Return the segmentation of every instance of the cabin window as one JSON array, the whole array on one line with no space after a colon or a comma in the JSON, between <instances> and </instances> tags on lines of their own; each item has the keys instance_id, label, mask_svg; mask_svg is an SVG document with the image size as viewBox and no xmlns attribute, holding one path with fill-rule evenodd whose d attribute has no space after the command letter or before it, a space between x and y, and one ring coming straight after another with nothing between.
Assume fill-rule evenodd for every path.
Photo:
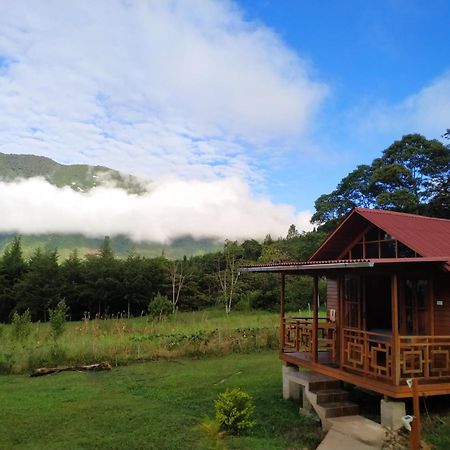
<instances>
[{"instance_id":1,"label":"cabin window","mask_svg":"<svg viewBox=\"0 0 450 450\"><path fill-rule=\"evenodd\" d=\"M373 259L384 258L396 258L417 257L418 255L411 249L395 239L389 234L378 228L378 227L373 226L369 229L368 229L361 239L348 250L340 256L343 259L356 259L369 258Z\"/></svg>"}]
</instances>

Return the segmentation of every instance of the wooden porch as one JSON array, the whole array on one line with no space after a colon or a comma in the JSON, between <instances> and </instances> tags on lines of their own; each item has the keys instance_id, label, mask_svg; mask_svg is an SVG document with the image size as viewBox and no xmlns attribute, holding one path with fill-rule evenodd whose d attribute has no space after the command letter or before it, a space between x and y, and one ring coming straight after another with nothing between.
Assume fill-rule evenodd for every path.
<instances>
[{"instance_id":1,"label":"wooden porch","mask_svg":"<svg viewBox=\"0 0 450 450\"><path fill-rule=\"evenodd\" d=\"M332 321L328 318L319 318L318 313L318 277L314 276L314 291L313 300L314 310L312 318L300 317L286 317L284 310L284 274L282 274L280 336L280 359L287 363L311 369L317 372L379 393L388 397L397 398L411 397L411 391L405 380L413 378L417 381L420 393L424 395L439 395L450 394L450 336L432 335L403 335L399 333L399 302L397 296L397 276L393 274L391 282L392 329L366 331L360 327L350 326L343 316L346 309L342 298L337 319Z\"/></svg>"}]
</instances>

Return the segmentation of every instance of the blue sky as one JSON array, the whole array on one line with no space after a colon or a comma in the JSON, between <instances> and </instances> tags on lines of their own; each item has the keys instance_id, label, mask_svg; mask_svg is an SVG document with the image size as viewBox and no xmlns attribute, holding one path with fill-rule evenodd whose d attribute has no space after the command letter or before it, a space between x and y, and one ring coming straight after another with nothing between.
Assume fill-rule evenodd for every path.
<instances>
[{"instance_id":1,"label":"blue sky","mask_svg":"<svg viewBox=\"0 0 450 450\"><path fill-rule=\"evenodd\" d=\"M197 221L194 211L203 215L201 236L264 236L266 232L281 236L292 222L306 230L316 197L333 189L340 180L359 163L368 163L403 134L417 132L436 139L450 126L450 2L442 0L427 1L401 0L368 1L232 0L101 0L95 1L19 0L0 3L0 152L42 154L63 163L81 163L105 165L152 180L152 191L158 200L160 227L174 229L159 239L168 239L193 230ZM199 199L186 220L186 199L185 192ZM45 186L42 190L48 197L48 211L56 199ZM70 217L70 223L87 223L81 212L79 218ZM128 202L122 198L121 210L112 214L125 214ZM171 224L165 223L165 218L177 209ZM236 217L236 228L225 217ZM39 192L35 184L28 188Z\"/></svg>"},{"instance_id":2,"label":"blue sky","mask_svg":"<svg viewBox=\"0 0 450 450\"><path fill-rule=\"evenodd\" d=\"M353 120L358 111L370 113L383 104L388 113L407 98L418 93L442 76L449 77L450 63L450 1L429 1L401 0L366 2L349 0L316 2L289 0L267 0L263 1L241 0L240 4L249 20L259 21L275 30L287 45L309 61L315 78L327 84L331 91L321 110L311 139L320 146L320 158L316 158L303 150L299 143L300 155L292 157L270 177L270 190L275 197L308 208L318 194L328 192L336 186L337 182L358 164L368 163L395 140L407 133L420 132L431 138L439 138L444 130L439 119L436 127L406 118L406 123L392 129L371 127L361 131L359 120ZM446 124L450 127L449 91L447 93L445 114ZM307 169L307 177L301 177L302 166Z\"/></svg>"}]
</instances>

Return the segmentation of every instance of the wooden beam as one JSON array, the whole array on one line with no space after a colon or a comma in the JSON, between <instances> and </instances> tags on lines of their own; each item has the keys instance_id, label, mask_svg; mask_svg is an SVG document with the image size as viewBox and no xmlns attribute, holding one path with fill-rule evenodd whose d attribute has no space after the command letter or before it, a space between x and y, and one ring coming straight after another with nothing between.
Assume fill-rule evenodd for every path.
<instances>
[{"instance_id":1,"label":"wooden beam","mask_svg":"<svg viewBox=\"0 0 450 450\"><path fill-rule=\"evenodd\" d=\"M339 350L338 351L339 362L339 366L341 370L343 369L344 359L344 340L343 336L344 314L344 277L339 275L338 282L338 322L337 326L338 346Z\"/></svg>"},{"instance_id":2,"label":"wooden beam","mask_svg":"<svg viewBox=\"0 0 450 450\"><path fill-rule=\"evenodd\" d=\"M318 306L319 308L318 301L318 277L316 274L313 279L313 312L312 335L313 340L312 344L313 356L313 360L316 364L318 361Z\"/></svg>"},{"instance_id":3,"label":"wooden beam","mask_svg":"<svg viewBox=\"0 0 450 450\"><path fill-rule=\"evenodd\" d=\"M417 384L418 384L417 380L413 378L412 382L413 404L413 420L411 426L412 426L411 435L411 450L420 450L421 444L420 446L421 423L420 414L419 395L418 388Z\"/></svg>"},{"instance_id":4,"label":"wooden beam","mask_svg":"<svg viewBox=\"0 0 450 450\"><path fill-rule=\"evenodd\" d=\"M284 351L285 345L285 275L283 272L281 275L281 279L280 302L280 343L281 351Z\"/></svg>"},{"instance_id":5,"label":"wooden beam","mask_svg":"<svg viewBox=\"0 0 450 450\"><path fill-rule=\"evenodd\" d=\"M430 329L428 330L429 334L433 335L434 337L435 333L435 309L434 307L436 299L435 300L434 283L434 277L432 274L429 278L429 288L427 297L427 301L429 304L429 309L428 307L429 314L429 318L428 322L430 325Z\"/></svg>"},{"instance_id":6,"label":"wooden beam","mask_svg":"<svg viewBox=\"0 0 450 450\"><path fill-rule=\"evenodd\" d=\"M392 344L391 348L392 354L391 364L392 376L395 387L399 385L400 375L400 351L399 332L398 325L399 321L398 300L398 277L397 273L393 273L391 277L391 300L392 322Z\"/></svg>"}]
</instances>

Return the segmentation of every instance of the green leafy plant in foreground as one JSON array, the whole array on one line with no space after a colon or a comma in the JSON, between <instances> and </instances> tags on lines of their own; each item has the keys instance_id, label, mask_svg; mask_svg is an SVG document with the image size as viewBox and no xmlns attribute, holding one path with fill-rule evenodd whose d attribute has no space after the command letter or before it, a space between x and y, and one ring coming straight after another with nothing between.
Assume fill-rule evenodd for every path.
<instances>
[{"instance_id":1,"label":"green leafy plant in foreground","mask_svg":"<svg viewBox=\"0 0 450 450\"><path fill-rule=\"evenodd\" d=\"M252 418L255 408L252 398L249 394L243 391L239 388L235 388L230 390L227 389L225 392L220 394L215 402L216 421L220 426L220 428L232 434L237 434L253 427L255 423Z\"/></svg>"},{"instance_id":2,"label":"green leafy plant in foreground","mask_svg":"<svg viewBox=\"0 0 450 450\"><path fill-rule=\"evenodd\" d=\"M221 429L220 423L216 420L206 416L203 420L195 429L200 432L204 435L204 442L209 450L225 450L226 448L224 441L223 443L226 433L226 432Z\"/></svg>"}]
</instances>

